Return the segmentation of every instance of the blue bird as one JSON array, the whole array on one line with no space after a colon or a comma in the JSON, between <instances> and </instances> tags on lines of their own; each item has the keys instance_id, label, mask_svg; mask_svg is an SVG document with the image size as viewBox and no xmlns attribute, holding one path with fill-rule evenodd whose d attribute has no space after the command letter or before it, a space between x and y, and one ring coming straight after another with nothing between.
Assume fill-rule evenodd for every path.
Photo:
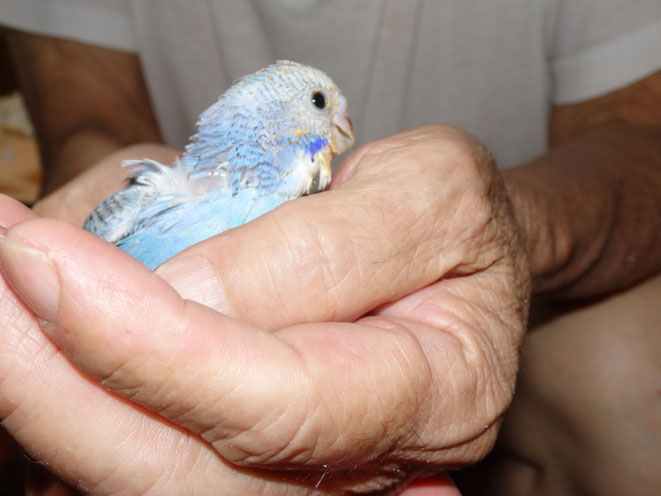
<instances>
[{"instance_id":1,"label":"blue bird","mask_svg":"<svg viewBox=\"0 0 661 496\"><path fill-rule=\"evenodd\" d=\"M133 167L127 186L104 201L87 217L84 228L121 248L152 269L188 247L221 232L248 222L289 200L325 189L331 179L331 158L351 147L354 141L352 124L347 111L347 102L337 86L325 73L315 68L288 61L280 61L237 81L211 106L200 115L196 132L183 152L170 167L149 159L125 161L123 165Z\"/></svg>"}]
</instances>

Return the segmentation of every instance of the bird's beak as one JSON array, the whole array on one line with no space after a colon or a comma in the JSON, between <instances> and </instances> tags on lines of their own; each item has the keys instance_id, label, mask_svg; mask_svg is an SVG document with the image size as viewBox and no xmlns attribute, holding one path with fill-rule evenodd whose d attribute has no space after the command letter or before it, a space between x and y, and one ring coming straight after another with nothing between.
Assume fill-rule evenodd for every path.
<instances>
[{"instance_id":1,"label":"bird's beak","mask_svg":"<svg viewBox=\"0 0 661 496\"><path fill-rule=\"evenodd\" d=\"M331 122L332 126L331 133L331 149L333 156L339 155L353 146L354 142L354 136L353 125L348 113L348 107L346 98L340 94L339 101L339 107Z\"/></svg>"}]
</instances>

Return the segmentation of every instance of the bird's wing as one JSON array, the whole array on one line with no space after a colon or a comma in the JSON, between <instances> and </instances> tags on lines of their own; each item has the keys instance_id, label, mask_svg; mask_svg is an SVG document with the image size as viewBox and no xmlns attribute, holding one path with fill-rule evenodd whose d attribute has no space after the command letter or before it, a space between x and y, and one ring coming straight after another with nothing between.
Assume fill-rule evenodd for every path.
<instances>
[{"instance_id":1,"label":"bird's wing","mask_svg":"<svg viewBox=\"0 0 661 496\"><path fill-rule=\"evenodd\" d=\"M276 193L265 195L255 188L242 191L234 195L226 190L215 190L206 197L195 200L158 196L149 204L137 221L132 232L119 241L118 246L139 260L150 269L154 269L166 260L192 245L207 239L224 231L241 225L271 210L283 202L282 196Z\"/></svg>"},{"instance_id":2,"label":"bird's wing","mask_svg":"<svg viewBox=\"0 0 661 496\"><path fill-rule=\"evenodd\" d=\"M157 195L152 188L142 185L133 184L119 191L102 202L96 208L87 218L83 228L111 243L117 243L134 230L135 223L141 211L152 202Z\"/></svg>"},{"instance_id":3,"label":"bird's wing","mask_svg":"<svg viewBox=\"0 0 661 496\"><path fill-rule=\"evenodd\" d=\"M151 211L156 207L161 215L168 207L167 200L181 203L199 199L207 195L209 191L225 188L228 179L223 175L208 175L192 180L178 162L170 167L149 159L124 161L122 166L133 167L129 180L130 184L101 203L88 217L84 224L84 228L108 241L116 244L149 219L149 215L154 215Z\"/></svg>"}]
</instances>

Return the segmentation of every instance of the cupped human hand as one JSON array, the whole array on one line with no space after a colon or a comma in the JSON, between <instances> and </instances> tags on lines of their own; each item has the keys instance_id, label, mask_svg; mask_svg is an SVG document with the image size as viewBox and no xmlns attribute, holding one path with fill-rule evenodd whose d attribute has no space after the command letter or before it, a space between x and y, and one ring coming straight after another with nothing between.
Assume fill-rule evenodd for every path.
<instances>
[{"instance_id":1,"label":"cupped human hand","mask_svg":"<svg viewBox=\"0 0 661 496\"><path fill-rule=\"evenodd\" d=\"M374 142L354 152L343 164L332 190L291 202L251 223L194 246L152 272L116 248L79 229L49 219L28 220L7 230L0 245L0 261L6 278L40 322L49 339L6 286L2 291L24 326L9 326L1 340L11 345L0 364L0 410L6 427L27 450L80 488L93 493L294 494L342 494L397 490L412 478L477 461L492 446L502 414L511 399L528 303L529 275L502 183L487 152L473 137L451 127L429 126ZM39 373L27 373L41 363Z\"/></svg>"}]
</instances>

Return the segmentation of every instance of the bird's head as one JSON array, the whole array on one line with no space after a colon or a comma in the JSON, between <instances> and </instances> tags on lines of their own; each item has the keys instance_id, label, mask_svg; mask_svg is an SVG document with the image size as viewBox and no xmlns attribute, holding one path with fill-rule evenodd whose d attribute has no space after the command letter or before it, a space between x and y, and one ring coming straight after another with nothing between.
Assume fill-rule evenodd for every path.
<instances>
[{"instance_id":1,"label":"bird's head","mask_svg":"<svg viewBox=\"0 0 661 496\"><path fill-rule=\"evenodd\" d=\"M274 84L274 98L279 101L284 117L281 122L290 121L288 137L295 139L299 137L299 130L304 134L309 134L328 139L328 144L334 157L349 149L354 143L353 125L349 116L347 101L338 87L327 74L316 68L289 61L279 61L263 70L267 80Z\"/></svg>"},{"instance_id":2,"label":"bird's head","mask_svg":"<svg viewBox=\"0 0 661 496\"><path fill-rule=\"evenodd\" d=\"M348 113L347 101L335 83L321 70L291 61L280 61L239 80L223 96L226 105L230 101L238 118L252 126L252 136L260 143L260 147L273 153L280 162L277 166L292 184L292 189L304 194L324 189L331 179L331 158L342 153L354 144L353 126Z\"/></svg>"}]
</instances>

